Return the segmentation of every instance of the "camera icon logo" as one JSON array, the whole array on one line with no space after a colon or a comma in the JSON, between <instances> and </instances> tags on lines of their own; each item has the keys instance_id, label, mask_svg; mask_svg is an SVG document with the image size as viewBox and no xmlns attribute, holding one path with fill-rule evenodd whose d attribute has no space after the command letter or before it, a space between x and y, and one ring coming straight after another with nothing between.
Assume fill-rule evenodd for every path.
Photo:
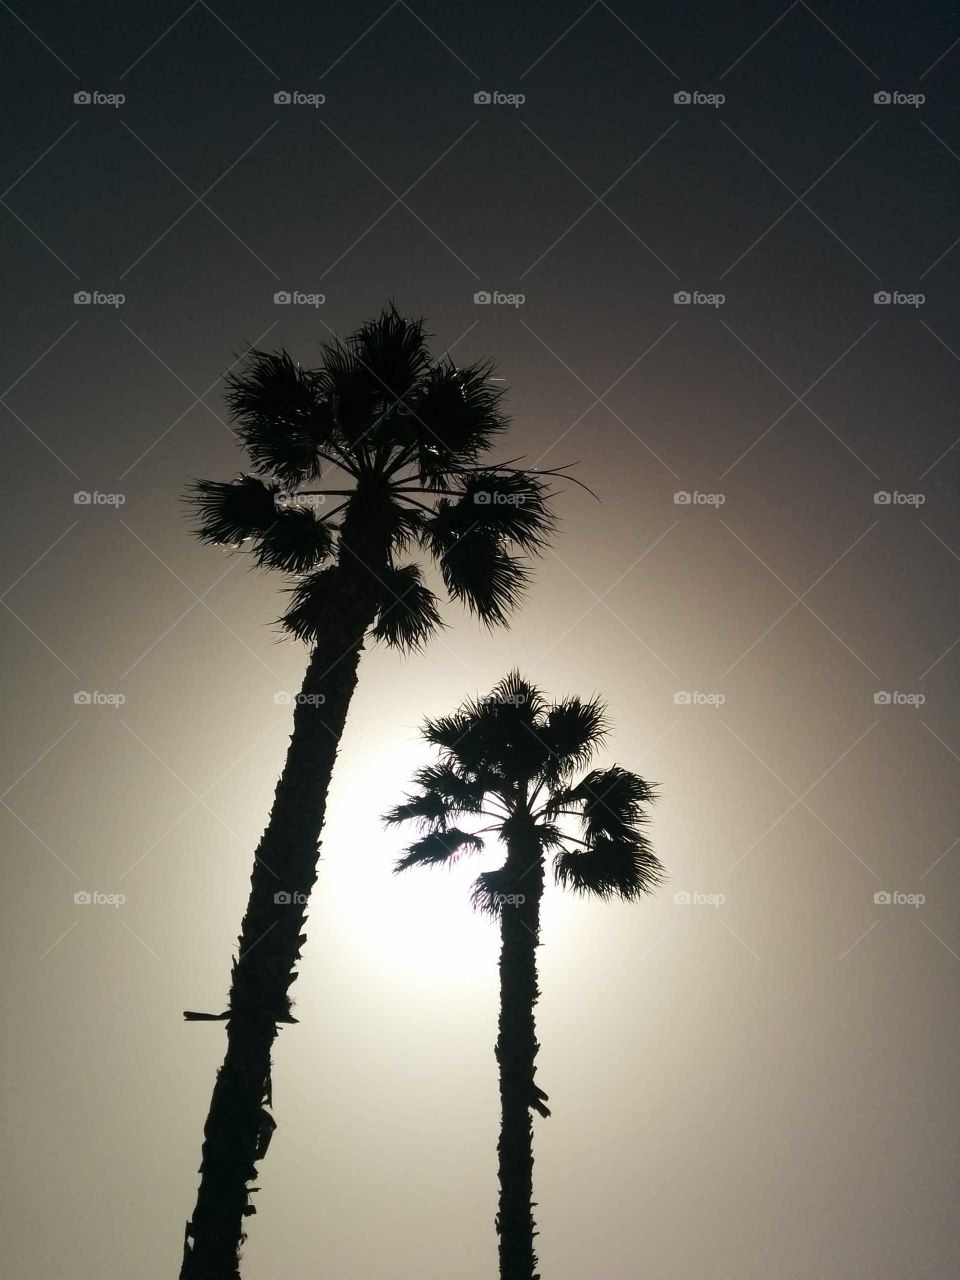
<instances>
[{"instance_id":1,"label":"camera icon logo","mask_svg":"<svg viewBox=\"0 0 960 1280\"><path fill-rule=\"evenodd\" d=\"M473 297L474 304L481 305L489 305L492 301L492 297L489 291L476 291Z\"/></svg>"},{"instance_id":2,"label":"camera icon logo","mask_svg":"<svg viewBox=\"0 0 960 1280\"><path fill-rule=\"evenodd\" d=\"M273 699L274 705L290 705L292 701L291 694L287 691L281 691L274 692Z\"/></svg>"},{"instance_id":3,"label":"camera icon logo","mask_svg":"<svg viewBox=\"0 0 960 1280\"><path fill-rule=\"evenodd\" d=\"M90 705L92 702L92 698L90 693L86 691L78 691L74 693L73 699L74 705Z\"/></svg>"},{"instance_id":4,"label":"camera icon logo","mask_svg":"<svg viewBox=\"0 0 960 1280\"><path fill-rule=\"evenodd\" d=\"M889 905L892 901L892 894L888 891L877 891L874 895L874 903L878 905Z\"/></svg>"},{"instance_id":5,"label":"camera icon logo","mask_svg":"<svg viewBox=\"0 0 960 1280\"><path fill-rule=\"evenodd\" d=\"M880 105L887 105L892 102L890 91L878 91L874 93L873 98L874 103Z\"/></svg>"},{"instance_id":6,"label":"camera icon logo","mask_svg":"<svg viewBox=\"0 0 960 1280\"><path fill-rule=\"evenodd\" d=\"M491 504L492 496L489 491L477 491L474 495L474 500L475 504L483 505L487 505Z\"/></svg>"},{"instance_id":7,"label":"camera icon logo","mask_svg":"<svg viewBox=\"0 0 960 1280\"><path fill-rule=\"evenodd\" d=\"M76 905L89 905L92 901L92 895L86 891L78 891L73 896L73 900Z\"/></svg>"},{"instance_id":8,"label":"camera icon logo","mask_svg":"<svg viewBox=\"0 0 960 1280\"><path fill-rule=\"evenodd\" d=\"M90 505L92 501L92 495L87 491L76 491L73 496L74 505Z\"/></svg>"},{"instance_id":9,"label":"camera icon logo","mask_svg":"<svg viewBox=\"0 0 960 1280\"><path fill-rule=\"evenodd\" d=\"M278 91L274 93L273 98L274 103L278 105L285 105L291 103L291 95L289 91Z\"/></svg>"},{"instance_id":10,"label":"camera icon logo","mask_svg":"<svg viewBox=\"0 0 960 1280\"><path fill-rule=\"evenodd\" d=\"M278 905L289 905L291 902L291 894L286 891L279 891L274 894L274 902Z\"/></svg>"},{"instance_id":11,"label":"camera icon logo","mask_svg":"<svg viewBox=\"0 0 960 1280\"><path fill-rule=\"evenodd\" d=\"M73 300L75 305L87 305L91 304L91 294L87 291L78 291L74 293Z\"/></svg>"},{"instance_id":12,"label":"camera icon logo","mask_svg":"<svg viewBox=\"0 0 960 1280\"><path fill-rule=\"evenodd\" d=\"M875 705L891 705L893 699L889 691L879 691L874 694L874 698L873 700Z\"/></svg>"},{"instance_id":13,"label":"camera icon logo","mask_svg":"<svg viewBox=\"0 0 960 1280\"><path fill-rule=\"evenodd\" d=\"M473 102L478 105L489 105L492 101L490 91L479 91L473 94Z\"/></svg>"},{"instance_id":14,"label":"camera icon logo","mask_svg":"<svg viewBox=\"0 0 960 1280\"><path fill-rule=\"evenodd\" d=\"M281 290L274 293L273 300L275 305L287 305L291 304L291 296L290 292Z\"/></svg>"},{"instance_id":15,"label":"camera icon logo","mask_svg":"<svg viewBox=\"0 0 960 1280\"><path fill-rule=\"evenodd\" d=\"M80 90L75 92L73 95L73 103L80 105L87 105L91 103L91 95L89 91Z\"/></svg>"},{"instance_id":16,"label":"camera icon logo","mask_svg":"<svg viewBox=\"0 0 960 1280\"><path fill-rule=\"evenodd\" d=\"M891 294L887 291L878 291L874 293L874 303L877 305L887 305L891 304Z\"/></svg>"},{"instance_id":17,"label":"camera icon logo","mask_svg":"<svg viewBox=\"0 0 960 1280\"><path fill-rule=\"evenodd\" d=\"M673 496L673 502L677 505L687 505L691 504L691 494L687 491L677 491Z\"/></svg>"},{"instance_id":18,"label":"camera icon logo","mask_svg":"<svg viewBox=\"0 0 960 1280\"><path fill-rule=\"evenodd\" d=\"M674 903L678 905L689 905L692 901L692 894L688 891L678 891L674 893L673 898Z\"/></svg>"},{"instance_id":19,"label":"camera icon logo","mask_svg":"<svg viewBox=\"0 0 960 1280\"><path fill-rule=\"evenodd\" d=\"M878 491L874 493L873 498L874 504L879 505L890 505L892 501L892 494L888 491Z\"/></svg>"},{"instance_id":20,"label":"camera icon logo","mask_svg":"<svg viewBox=\"0 0 960 1280\"><path fill-rule=\"evenodd\" d=\"M678 91L674 93L673 98L674 103L680 105L691 104L691 95L689 91Z\"/></svg>"},{"instance_id":21,"label":"camera icon logo","mask_svg":"<svg viewBox=\"0 0 960 1280\"><path fill-rule=\"evenodd\" d=\"M673 298L674 304L683 305L688 305L692 303L691 295L689 291L679 291L674 294Z\"/></svg>"},{"instance_id":22,"label":"camera icon logo","mask_svg":"<svg viewBox=\"0 0 960 1280\"><path fill-rule=\"evenodd\" d=\"M675 705L690 705L692 701L692 697L689 691L679 691L674 694L673 700Z\"/></svg>"}]
</instances>

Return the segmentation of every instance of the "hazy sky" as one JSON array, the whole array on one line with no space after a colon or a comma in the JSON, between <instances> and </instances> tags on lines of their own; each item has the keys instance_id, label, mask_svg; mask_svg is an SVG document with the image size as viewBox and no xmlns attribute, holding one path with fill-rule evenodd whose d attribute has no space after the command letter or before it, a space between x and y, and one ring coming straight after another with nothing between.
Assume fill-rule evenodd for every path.
<instances>
[{"instance_id":1,"label":"hazy sky","mask_svg":"<svg viewBox=\"0 0 960 1280\"><path fill-rule=\"evenodd\" d=\"M512 631L487 635L451 606L448 630L420 657L367 653L334 785L295 1013L274 1054L277 1122L246 1254L245 1280L489 1279L495 1272L496 928L470 914L468 885L482 861L451 874L390 876L400 838L378 824L423 756L416 726L518 666L552 694L601 692L616 724L606 756L661 783L651 834L671 881L643 906L602 906L547 892L542 946L539 1075L554 1115L535 1124L539 1246L544 1280L898 1280L956 1275L956 1082L960 571L956 399L960 361L956 15L947 6L534 4L138 5L59 6L3 4L4 77L2 418L6 441L3 794L6 1274L25 1280L169 1280L177 1268L223 1027L182 1024L182 1009L222 1009L252 861L282 759L306 652L269 626L282 608L276 582L190 537L180 498L189 477L229 478L244 465L226 424L220 376L251 342L313 358L318 340L354 328L388 300L429 318L439 351L498 360L515 426L503 452L547 466L574 461L603 504L571 486L559 501L564 526ZM124 903L74 904L78 891L125 897ZM480 290L525 300L475 304ZM275 304L278 291L326 300Z\"/></svg>"}]
</instances>

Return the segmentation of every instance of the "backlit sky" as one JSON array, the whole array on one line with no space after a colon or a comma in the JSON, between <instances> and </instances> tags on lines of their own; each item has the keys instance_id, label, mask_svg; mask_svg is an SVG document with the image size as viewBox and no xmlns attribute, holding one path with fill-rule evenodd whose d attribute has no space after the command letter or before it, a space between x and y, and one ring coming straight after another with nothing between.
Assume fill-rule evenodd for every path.
<instances>
[{"instance_id":1,"label":"backlit sky","mask_svg":"<svg viewBox=\"0 0 960 1280\"><path fill-rule=\"evenodd\" d=\"M1 624L8 678L0 782L4 864L5 1273L26 1280L163 1280L177 1269L223 1028L182 1024L182 1009L222 1009L254 851L281 765L305 651L277 637L278 583L191 539L179 497L190 477L230 478L243 464L226 422L220 376L251 343L313 359L317 341L354 328L388 301L428 317L439 352L498 361L515 427L502 452L548 467L573 461L602 503L570 486L558 501L564 525L512 630L488 635L452 606L447 631L421 656L366 653L333 789L295 1014L274 1053L277 1124L245 1256L245 1280L488 1278L495 1272L496 928L470 914L467 887L483 861L450 874L390 877L400 839L377 822L424 757L416 727L518 666L552 695L600 692L616 725L605 755L661 784L651 835L671 880L642 906L602 906L547 893L542 944L539 1075L554 1115L535 1124L539 1249L544 1280L944 1279L955 1272L958 773L958 386L960 367L957 79L960 27L947 6L554 4L149 5L41 3L0 9L4 47L2 418L7 458ZM122 906L73 903L79 891L124 895ZM325 296L322 305L274 304L279 291ZM276 92L326 96L323 105L274 102ZM477 291L523 296L523 303L474 304ZM82 290L125 300L75 304ZM526 99L474 103L479 91ZM73 102L78 91L126 100Z\"/></svg>"}]
</instances>

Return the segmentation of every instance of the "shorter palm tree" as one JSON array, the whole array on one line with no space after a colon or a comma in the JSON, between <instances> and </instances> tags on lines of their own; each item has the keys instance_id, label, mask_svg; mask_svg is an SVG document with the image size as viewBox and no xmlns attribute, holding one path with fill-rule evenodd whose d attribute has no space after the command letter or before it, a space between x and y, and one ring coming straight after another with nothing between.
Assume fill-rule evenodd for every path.
<instances>
[{"instance_id":1,"label":"shorter palm tree","mask_svg":"<svg viewBox=\"0 0 960 1280\"><path fill-rule=\"evenodd\" d=\"M386 815L387 823L418 822L423 834L395 865L397 873L415 866L450 865L465 853L484 849L484 835L495 834L507 848L501 868L480 874L472 891L475 906L501 921L499 1032L495 1051L500 1073L501 1127L498 1149L500 1193L497 1219L501 1280L537 1280L532 1193L532 1110L547 1117L547 1096L535 1083L536 1040L534 1010L538 995L536 951L547 855L552 853L555 882L578 893L634 901L655 889L664 871L641 830L646 818L643 806L654 799L654 788L640 777L615 765L576 776L590 761L608 730L603 703L574 697L550 704L537 688L512 671L488 696L464 703L454 714L424 723L423 737L440 751L440 762L420 769L413 778L418 790ZM471 832L457 824L464 818L493 820Z\"/></svg>"}]
</instances>

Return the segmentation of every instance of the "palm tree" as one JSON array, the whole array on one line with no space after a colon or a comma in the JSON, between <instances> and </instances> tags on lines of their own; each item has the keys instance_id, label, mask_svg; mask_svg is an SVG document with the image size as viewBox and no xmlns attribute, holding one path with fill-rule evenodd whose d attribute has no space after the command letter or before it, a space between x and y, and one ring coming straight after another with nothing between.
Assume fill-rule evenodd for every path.
<instances>
[{"instance_id":1,"label":"palm tree","mask_svg":"<svg viewBox=\"0 0 960 1280\"><path fill-rule=\"evenodd\" d=\"M281 626L311 648L306 673L293 710L293 732L266 829L257 848L226 1012L185 1017L226 1021L227 1047L207 1115L197 1204L185 1232L182 1280L237 1280L244 1219L255 1212L248 1189L273 1132L270 1053L280 1023L293 1023L289 994L303 942L306 907L314 884L328 788L365 641L380 641L402 649L419 648L441 624L437 598L408 554L419 550L436 563L447 592L490 626L505 623L522 594L529 572L525 557L540 552L553 528L547 478L564 470L535 472L482 460L507 425L486 363L457 368L448 358L432 359L422 321L403 318L391 307L347 338L322 344L319 367L305 369L284 352L252 351L228 383L228 403L253 471L228 482L197 481L190 496L200 540L250 552L258 566L290 576L290 599Z\"/></svg>"},{"instance_id":2,"label":"palm tree","mask_svg":"<svg viewBox=\"0 0 960 1280\"><path fill-rule=\"evenodd\" d=\"M499 919L501 932L499 1035L495 1046L500 1078L499 1211L496 1219L501 1280L537 1280L532 1195L532 1110L548 1117L547 1096L535 1083L536 1040L534 1010L539 995L536 960L546 855L552 852L554 877L559 886L603 899L636 900L655 889L664 872L641 830L646 818L643 806L655 798L651 784L616 765L575 777L591 760L607 731L604 704L573 697L549 704L539 690L513 671L487 697L464 703L455 714L426 722L422 736L440 751L439 762L419 770L414 780L419 789L385 816L389 824L416 821L424 833L395 865L397 873L415 866L449 865L466 852L482 850L484 834L494 833L507 849L502 867L479 875L472 898L476 907ZM492 820L471 833L456 824L463 817Z\"/></svg>"}]
</instances>

